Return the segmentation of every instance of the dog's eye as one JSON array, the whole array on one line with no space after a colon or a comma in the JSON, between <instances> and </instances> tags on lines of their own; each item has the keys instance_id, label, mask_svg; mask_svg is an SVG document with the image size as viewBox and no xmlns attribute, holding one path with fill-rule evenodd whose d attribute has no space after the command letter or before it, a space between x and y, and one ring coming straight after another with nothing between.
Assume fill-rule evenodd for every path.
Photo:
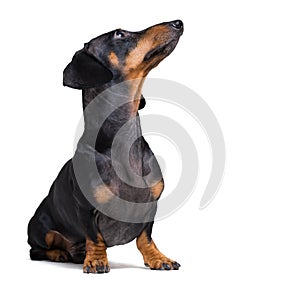
<instances>
[{"instance_id":1,"label":"dog's eye","mask_svg":"<svg viewBox=\"0 0 300 300\"><path fill-rule=\"evenodd\" d=\"M114 38L119 39L125 37L125 36L124 32L120 29L117 29L114 34Z\"/></svg>"}]
</instances>

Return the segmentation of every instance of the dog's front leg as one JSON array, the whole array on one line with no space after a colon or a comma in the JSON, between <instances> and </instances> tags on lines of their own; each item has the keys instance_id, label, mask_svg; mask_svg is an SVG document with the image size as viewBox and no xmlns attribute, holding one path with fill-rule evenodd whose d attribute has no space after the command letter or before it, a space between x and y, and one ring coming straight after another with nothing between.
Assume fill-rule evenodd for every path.
<instances>
[{"instance_id":1,"label":"dog's front leg","mask_svg":"<svg viewBox=\"0 0 300 300\"><path fill-rule=\"evenodd\" d=\"M159 251L147 230L144 230L137 239L136 244L137 242L137 247L141 253L143 257L145 265L145 266L149 267L154 270L178 270L180 266L180 264L175 261L168 258Z\"/></svg>"},{"instance_id":2,"label":"dog's front leg","mask_svg":"<svg viewBox=\"0 0 300 300\"><path fill-rule=\"evenodd\" d=\"M86 240L86 256L84 261L83 272L86 273L107 273L111 270L110 269L108 262L106 251L106 246L101 235L99 233L97 236L97 243L88 238Z\"/></svg>"}]
</instances>

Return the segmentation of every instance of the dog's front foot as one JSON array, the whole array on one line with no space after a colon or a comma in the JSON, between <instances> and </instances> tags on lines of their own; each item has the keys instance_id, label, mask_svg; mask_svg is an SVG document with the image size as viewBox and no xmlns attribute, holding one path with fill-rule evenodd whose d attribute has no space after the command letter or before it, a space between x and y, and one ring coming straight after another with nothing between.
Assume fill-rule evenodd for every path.
<instances>
[{"instance_id":1,"label":"dog's front foot","mask_svg":"<svg viewBox=\"0 0 300 300\"><path fill-rule=\"evenodd\" d=\"M110 269L108 262L106 251L106 246L101 235L99 233L97 236L97 241L96 243L91 240L88 237L86 240L86 256L84 261L83 272L86 273L107 273L111 270Z\"/></svg>"},{"instance_id":2,"label":"dog's front foot","mask_svg":"<svg viewBox=\"0 0 300 300\"><path fill-rule=\"evenodd\" d=\"M159 259L154 258L149 261L145 262L145 266L150 268L152 270L178 270L181 265L177 262L164 257L165 258L157 258Z\"/></svg>"},{"instance_id":3,"label":"dog's front foot","mask_svg":"<svg viewBox=\"0 0 300 300\"><path fill-rule=\"evenodd\" d=\"M107 260L105 259L96 259L92 260L88 259L85 259L83 268L83 272L86 273L108 273L110 270L110 268Z\"/></svg>"},{"instance_id":4,"label":"dog's front foot","mask_svg":"<svg viewBox=\"0 0 300 300\"><path fill-rule=\"evenodd\" d=\"M144 259L144 264L148 267L153 270L178 270L180 266L181 265L177 262L168 258L159 251L151 237L148 235L146 231L143 231L139 237L137 239L137 246L141 253Z\"/></svg>"}]
</instances>

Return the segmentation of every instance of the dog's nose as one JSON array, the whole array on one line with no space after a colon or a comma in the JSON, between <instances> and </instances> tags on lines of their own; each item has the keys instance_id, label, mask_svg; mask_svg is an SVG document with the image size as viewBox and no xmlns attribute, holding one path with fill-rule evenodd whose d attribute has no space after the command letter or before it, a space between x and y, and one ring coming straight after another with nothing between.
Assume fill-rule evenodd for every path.
<instances>
[{"instance_id":1,"label":"dog's nose","mask_svg":"<svg viewBox=\"0 0 300 300\"><path fill-rule=\"evenodd\" d=\"M183 27L183 22L180 20L177 20L170 22L172 27L176 29L182 29Z\"/></svg>"}]
</instances>

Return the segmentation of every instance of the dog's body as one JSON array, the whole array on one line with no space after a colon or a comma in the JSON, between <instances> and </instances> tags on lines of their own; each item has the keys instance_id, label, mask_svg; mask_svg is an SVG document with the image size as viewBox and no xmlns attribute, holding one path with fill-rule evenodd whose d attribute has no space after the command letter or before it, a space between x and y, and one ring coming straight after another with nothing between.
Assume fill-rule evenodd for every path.
<instances>
[{"instance_id":1,"label":"dog's body","mask_svg":"<svg viewBox=\"0 0 300 300\"><path fill-rule=\"evenodd\" d=\"M83 90L83 105L85 109L103 92L123 82L122 94L114 93L107 93L96 115L105 119L101 127L89 113L85 113L85 129L73 159L67 162L52 185L48 196L42 202L28 225L28 242L31 246L30 257L34 260L71 261L84 264L84 272L100 273L109 272L109 267L106 254L106 247L128 243L137 237L137 246L143 256L145 264L153 269L178 269L180 265L159 252L151 238L151 234L157 201L162 193L164 185L158 164L150 148L142 136L138 113L138 109L144 106L144 99L140 92L147 73L173 51L183 30L182 21L174 21L157 25L140 32L134 33L121 30L110 32L92 40L81 50L76 53L64 72L64 85ZM134 175L127 174L131 181L131 185L120 177L112 160L112 147L117 134L128 123L127 134L119 147L120 154L126 150L126 140L133 138L134 142L128 152L131 171ZM132 204L150 204L134 212L114 206L114 210L111 214L104 210L114 201L116 197ZM155 176L145 185L140 187L135 176L143 178L154 170ZM101 179L100 184L88 167L91 161L95 161L96 167ZM118 104L107 117L101 116L110 111L112 103ZM141 219L130 221L135 213L142 215ZM114 217L117 210L121 210L122 217ZM82 172L75 169L79 160ZM125 162L121 158L116 160L120 166ZM97 132L95 141L90 139L94 132Z\"/></svg>"}]
</instances>

